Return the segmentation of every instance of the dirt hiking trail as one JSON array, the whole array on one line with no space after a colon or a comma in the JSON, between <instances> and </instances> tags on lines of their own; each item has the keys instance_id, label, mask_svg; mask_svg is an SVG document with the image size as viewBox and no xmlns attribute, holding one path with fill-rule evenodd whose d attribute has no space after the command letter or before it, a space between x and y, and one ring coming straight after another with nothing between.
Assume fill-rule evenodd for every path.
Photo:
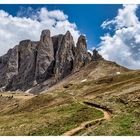
<instances>
[{"instance_id":1,"label":"dirt hiking trail","mask_svg":"<svg viewBox=\"0 0 140 140\"><path fill-rule=\"evenodd\" d=\"M81 126L79 126L64 133L63 136L72 136L79 132L81 130L89 127L96 124L97 123L101 121L105 120L109 121L111 118L111 116L109 112L104 109L100 107L98 107L91 103L86 101L87 102L78 102L78 101L74 96L73 98L75 102L76 100L76 102L81 104L82 105L92 108L96 108L98 110L102 111L104 115L102 118L96 119L89 121L83 122L79 125Z\"/></svg>"}]
</instances>

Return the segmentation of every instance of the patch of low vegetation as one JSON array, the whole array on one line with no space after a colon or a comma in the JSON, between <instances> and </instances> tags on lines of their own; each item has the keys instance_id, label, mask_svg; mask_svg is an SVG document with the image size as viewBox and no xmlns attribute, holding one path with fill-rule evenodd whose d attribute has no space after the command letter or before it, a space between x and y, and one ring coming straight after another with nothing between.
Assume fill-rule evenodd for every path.
<instances>
[{"instance_id":1,"label":"patch of low vegetation","mask_svg":"<svg viewBox=\"0 0 140 140\"><path fill-rule=\"evenodd\" d=\"M83 106L81 104L77 103L72 103L72 104L56 108L51 111L57 112L56 113L60 116L61 116L58 120L52 123L49 123L46 127L39 130L35 135L61 135L65 132L80 125L81 123L85 121L92 120L102 117L103 117L103 113L101 111L94 109Z\"/></svg>"},{"instance_id":2,"label":"patch of low vegetation","mask_svg":"<svg viewBox=\"0 0 140 140\"><path fill-rule=\"evenodd\" d=\"M99 135L112 136L110 135L117 136L138 136L140 133L140 129L139 131L140 124L138 122L140 121L139 118L134 115L134 114L123 113L119 115L118 115L111 119L112 120L108 122L106 121L96 125L97 126L94 126L88 131L81 132L84 133L82 134L86 133L86 135L94 136L94 135L98 136Z\"/></svg>"},{"instance_id":3,"label":"patch of low vegetation","mask_svg":"<svg viewBox=\"0 0 140 140\"><path fill-rule=\"evenodd\" d=\"M30 100L25 104L28 106L22 106L16 113L16 111L10 114L12 115L5 114L7 115L0 116L0 135L62 135L64 132L76 127L81 123L85 121L93 120L99 118L103 116L102 112L93 108L89 108L85 106L78 103L73 102L72 100L65 102L63 102L60 98L59 104L47 107L47 104L51 104L49 102L52 97L51 95L39 95L41 96L37 98L37 96ZM32 109L31 111L28 109Z\"/></svg>"}]
</instances>

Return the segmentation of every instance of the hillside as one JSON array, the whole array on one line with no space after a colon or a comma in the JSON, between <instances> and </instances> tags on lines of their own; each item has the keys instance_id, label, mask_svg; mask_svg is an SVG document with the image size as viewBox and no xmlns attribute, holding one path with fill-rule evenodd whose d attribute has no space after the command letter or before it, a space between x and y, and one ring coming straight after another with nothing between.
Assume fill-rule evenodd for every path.
<instances>
[{"instance_id":1,"label":"hillside","mask_svg":"<svg viewBox=\"0 0 140 140\"><path fill-rule=\"evenodd\" d=\"M42 84L43 89L42 94L36 95L17 91L9 92L2 92L0 98L0 135L93 135L140 135L140 71L135 71L129 70L112 62L104 60L99 60L95 61L92 61L78 71L72 73L61 80L56 84L49 89L46 88L46 83ZM34 86L32 90L36 91L38 89Z\"/></svg>"}]
</instances>

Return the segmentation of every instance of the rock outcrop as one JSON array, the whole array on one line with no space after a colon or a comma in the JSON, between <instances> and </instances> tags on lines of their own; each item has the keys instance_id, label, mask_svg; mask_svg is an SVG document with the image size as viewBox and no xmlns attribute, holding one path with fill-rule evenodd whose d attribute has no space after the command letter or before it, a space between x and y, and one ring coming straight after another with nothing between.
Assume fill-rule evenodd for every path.
<instances>
[{"instance_id":1,"label":"rock outcrop","mask_svg":"<svg viewBox=\"0 0 140 140\"><path fill-rule=\"evenodd\" d=\"M48 78L52 77L53 73L52 69L54 66L53 67L54 61L54 52L52 39L50 35L50 31L49 30L45 30L43 31L42 32L41 37L39 42L37 46L36 47L36 65L35 78L37 82L38 83L43 82L45 80L50 79Z\"/></svg>"},{"instance_id":2,"label":"rock outcrop","mask_svg":"<svg viewBox=\"0 0 140 140\"><path fill-rule=\"evenodd\" d=\"M72 35L71 34L68 30L67 32L63 37L62 41L61 42L59 47L58 45L58 49L56 53L56 57L54 58L56 58L55 67L55 75L56 79L61 79L65 77L71 73L73 69L74 59L75 51L75 47Z\"/></svg>"},{"instance_id":3,"label":"rock outcrop","mask_svg":"<svg viewBox=\"0 0 140 140\"><path fill-rule=\"evenodd\" d=\"M96 61L97 60L103 59L101 55L100 55L96 49L93 50L92 60Z\"/></svg>"},{"instance_id":4,"label":"rock outcrop","mask_svg":"<svg viewBox=\"0 0 140 140\"><path fill-rule=\"evenodd\" d=\"M18 46L17 46L14 48L9 50L5 55L0 57L0 87L4 88L10 81L13 76L18 74Z\"/></svg>"},{"instance_id":5,"label":"rock outcrop","mask_svg":"<svg viewBox=\"0 0 140 140\"><path fill-rule=\"evenodd\" d=\"M20 89L21 90L25 90L32 86L35 79L36 62L36 60L35 62L37 56L36 55L36 48L37 42L33 42L29 40L24 40L19 43L18 48L17 54L14 55L18 56L15 63L17 63L17 73L12 76L9 80L10 80L8 84L6 86L6 90L16 90Z\"/></svg>"},{"instance_id":6,"label":"rock outcrop","mask_svg":"<svg viewBox=\"0 0 140 140\"><path fill-rule=\"evenodd\" d=\"M77 71L82 67L88 64L91 60L92 59L90 55L87 51L87 45L85 36L81 35L78 40L77 45L75 49L75 56L74 67L74 71Z\"/></svg>"},{"instance_id":7,"label":"rock outcrop","mask_svg":"<svg viewBox=\"0 0 140 140\"><path fill-rule=\"evenodd\" d=\"M15 46L14 48L9 50L6 54L0 57L0 89L3 90L20 90L25 91L31 88L37 86L35 87L42 88L38 85L43 85L44 87L44 84L49 87L56 83L70 74L80 70L83 67L89 63L90 61L95 60L102 59L102 58L95 49L93 52L93 56L87 52L87 47L86 40L85 36L81 35L78 40L76 47L73 38L70 32L68 30L65 35L62 35L52 36L52 38L49 30L43 30L41 34L40 41L36 42L34 42L30 40L25 40L20 42L19 45Z\"/></svg>"}]
</instances>

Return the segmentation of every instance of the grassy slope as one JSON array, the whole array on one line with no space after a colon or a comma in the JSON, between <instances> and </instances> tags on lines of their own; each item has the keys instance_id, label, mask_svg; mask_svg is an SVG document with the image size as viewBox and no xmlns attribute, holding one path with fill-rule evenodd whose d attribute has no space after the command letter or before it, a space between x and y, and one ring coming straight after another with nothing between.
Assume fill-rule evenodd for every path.
<instances>
[{"instance_id":1,"label":"grassy slope","mask_svg":"<svg viewBox=\"0 0 140 140\"><path fill-rule=\"evenodd\" d=\"M89 108L78 103L73 100L73 96L79 101L88 101L94 103L103 107L111 111L111 117L112 117L110 121L103 121L96 124L87 129L84 129L76 135L140 135L140 130L139 132L140 124L140 72L138 71L128 71L127 69L120 67L115 64L108 62L102 62L102 61L98 64L92 64L86 67L86 70L84 69L77 73L67 78L52 88L48 92L38 96L32 97L20 98L16 98L15 94L13 99L7 99L4 97L0 97L0 106L1 110L0 115L0 135L61 135L65 132L78 126L85 121L92 120L103 117L103 113L97 109ZM84 82L79 82L86 78L88 80ZM118 71L122 73L119 75L115 75ZM97 75L97 71L101 71Z\"/></svg>"},{"instance_id":2,"label":"grassy slope","mask_svg":"<svg viewBox=\"0 0 140 140\"><path fill-rule=\"evenodd\" d=\"M109 121L105 121L97 124L88 129L84 130L77 135L118 135L124 135L128 136L135 135L140 135L140 85L140 72L130 72L130 73L123 75L121 75L114 77L113 81L107 84L106 84L97 90L96 89L90 90L92 91L86 90L85 92L84 99L89 100L94 103L99 104L111 110L112 110L112 119ZM100 83L99 86L103 84Z\"/></svg>"},{"instance_id":3,"label":"grassy slope","mask_svg":"<svg viewBox=\"0 0 140 140\"><path fill-rule=\"evenodd\" d=\"M73 102L71 99L62 101L61 100L57 103L55 102L52 106L48 107L51 103L45 104L43 103L50 100L50 96L48 100L47 95L43 96L41 96L39 102L36 101L38 101L38 97L36 97L32 100L35 102L33 102L29 100L25 102L28 102L18 108L14 109L14 113L13 111L11 111L1 114L0 119L0 135L60 135L64 133L64 132L76 127L81 123L84 121L89 120L95 119L103 116L102 112L98 111L99 110L89 108L81 105L81 104ZM42 107L37 105L40 104L38 103L42 104ZM27 107L30 106L30 108Z\"/></svg>"}]
</instances>

